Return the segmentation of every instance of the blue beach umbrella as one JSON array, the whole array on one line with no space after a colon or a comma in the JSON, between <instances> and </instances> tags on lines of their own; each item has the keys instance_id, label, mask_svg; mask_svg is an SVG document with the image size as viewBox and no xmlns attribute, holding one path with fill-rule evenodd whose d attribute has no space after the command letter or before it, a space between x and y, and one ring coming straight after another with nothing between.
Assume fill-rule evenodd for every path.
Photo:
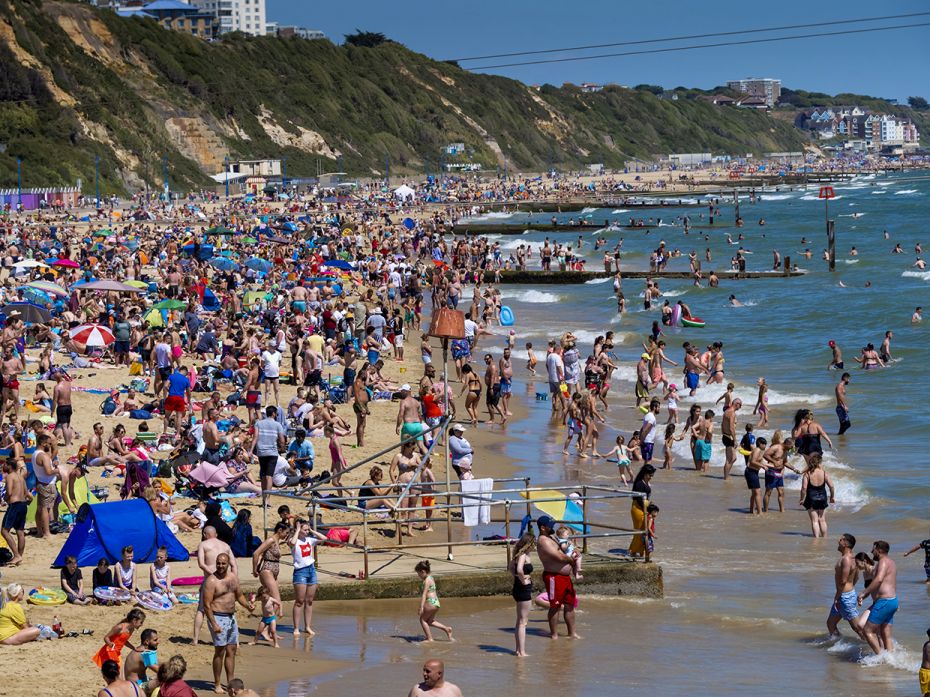
<instances>
[{"instance_id":1,"label":"blue beach umbrella","mask_svg":"<svg viewBox=\"0 0 930 697\"><path fill-rule=\"evenodd\" d=\"M252 257L245 262L245 266L253 270L266 273L272 269L273 265L266 260L255 257Z\"/></svg>"},{"instance_id":2,"label":"blue beach umbrella","mask_svg":"<svg viewBox=\"0 0 930 697\"><path fill-rule=\"evenodd\" d=\"M209 262L215 269L226 272L238 269L239 265L231 259L224 257L212 257Z\"/></svg>"},{"instance_id":3,"label":"blue beach umbrella","mask_svg":"<svg viewBox=\"0 0 930 697\"><path fill-rule=\"evenodd\" d=\"M24 299L31 303L44 307L48 304L52 303L52 299L49 294L36 288L28 287L23 289L23 295Z\"/></svg>"},{"instance_id":4,"label":"blue beach umbrella","mask_svg":"<svg viewBox=\"0 0 930 697\"><path fill-rule=\"evenodd\" d=\"M328 260L323 265L331 268L335 268L345 270L352 270L353 267L348 262L341 260Z\"/></svg>"}]
</instances>

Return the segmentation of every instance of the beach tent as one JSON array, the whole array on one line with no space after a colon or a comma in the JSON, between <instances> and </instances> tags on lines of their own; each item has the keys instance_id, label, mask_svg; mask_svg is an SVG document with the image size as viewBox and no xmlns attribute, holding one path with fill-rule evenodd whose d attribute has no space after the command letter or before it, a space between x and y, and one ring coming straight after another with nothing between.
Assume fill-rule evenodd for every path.
<instances>
[{"instance_id":1,"label":"beach tent","mask_svg":"<svg viewBox=\"0 0 930 697\"><path fill-rule=\"evenodd\" d=\"M415 191L410 187L404 184L395 189L393 193L396 198L400 199L405 201L409 199L413 199L415 195Z\"/></svg>"},{"instance_id":2,"label":"beach tent","mask_svg":"<svg viewBox=\"0 0 930 697\"><path fill-rule=\"evenodd\" d=\"M166 326L164 317L161 311L153 308L146 313L143 317L143 320L148 322L150 327L159 328Z\"/></svg>"},{"instance_id":3,"label":"beach tent","mask_svg":"<svg viewBox=\"0 0 930 697\"><path fill-rule=\"evenodd\" d=\"M149 563L155 560L158 548L162 546L167 547L169 561L188 561L190 554L162 520L157 518L151 506L144 499L130 499L93 505L85 504L78 511L74 526L52 567L63 567L67 556L72 555L76 557L80 567L96 566L100 558L107 558L111 564L116 564L121 558L121 549L127 545L132 545L134 549L134 562L139 563Z\"/></svg>"},{"instance_id":4,"label":"beach tent","mask_svg":"<svg viewBox=\"0 0 930 697\"><path fill-rule=\"evenodd\" d=\"M204 287L201 299L201 304L204 310L208 312L216 312L221 310L222 306L219 300L211 289Z\"/></svg>"}]
</instances>

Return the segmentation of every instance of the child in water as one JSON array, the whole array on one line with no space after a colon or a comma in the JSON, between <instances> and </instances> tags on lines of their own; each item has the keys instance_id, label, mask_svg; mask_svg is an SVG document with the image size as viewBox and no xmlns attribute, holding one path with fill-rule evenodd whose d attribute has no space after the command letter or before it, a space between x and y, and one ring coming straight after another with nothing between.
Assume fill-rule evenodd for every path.
<instances>
[{"instance_id":1,"label":"child in water","mask_svg":"<svg viewBox=\"0 0 930 697\"><path fill-rule=\"evenodd\" d=\"M525 346L527 354L527 363L526 367L533 377L537 377L536 367L537 363L537 359L534 353L532 343L528 341Z\"/></svg>"},{"instance_id":2,"label":"child in water","mask_svg":"<svg viewBox=\"0 0 930 697\"><path fill-rule=\"evenodd\" d=\"M575 580L583 580L583 575L581 574L582 562L582 555L577 549L572 538L572 530L566 526L560 526L556 531L556 540L562 552L572 559L572 574Z\"/></svg>"},{"instance_id":3,"label":"child in water","mask_svg":"<svg viewBox=\"0 0 930 697\"><path fill-rule=\"evenodd\" d=\"M667 423L664 438L664 450L663 469L670 470L673 459L673 453L672 449L675 439L675 423Z\"/></svg>"},{"instance_id":4,"label":"child in water","mask_svg":"<svg viewBox=\"0 0 930 697\"><path fill-rule=\"evenodd\" d=\"M755 428L762 428L768 424L768 395L767 397L768 386L764 377L760 377L758 383L758 393L757 402L752 414L758 414L760 418Z\"/></svg>"},{"instance_id":5,"label":"child in water","mask_svg":"<svg viewBox=\"0 0 930 697\"><path fill-rule=\"evenodd\" d=\"M925 554L924 568L926 576L926 583L930 585L930 539L925 539L903 554L906 557L922 549L924 550Z\"/></svg>"},{"instance_id":6,"label":"child in water","mask_svg":"<svg viewBox=\"0 0 930 697\"><path fill-rule=\"evenodd\" d=\"M730 404L733 399L733 394L735 387L734 383L731 382L727 384L725 393L716 400L715 404L719 404L722 400L724 403L724 409L729 408Z\"/></svg>"},{"instance_id":7,"label":"child in water","mask_svg":"<svg viewBox=\"0 0 930 697\"><path fill-rule=\"evenodd\" d=\"M259 639L264 639L272 643L275 648L279 648L280 646L276 627L277 613L280 609L282 605L280 601L270 595L265 587L261 586L258 592L256 599L261 605L262 618L256 631L255 636L249 645L256 645Z\"/></svg>"},{"instance_id":8,"label":"child in water","mask_svg":"<svg viewBox=\"0 0 930 697\"><path fill-rule=\"evenodd\" d=\"M654 550L654 539L656 538L655 527L656 519L660 509L656 504L650 503L647 507L646 526L647 524L647 537L645 557L646 562L650 561L651 554Z\"/></svg>"},{"instance_id":9,"label":"child in water","mask_svg":"<svg viewBox=\"0 0 930 697\"><path fill-rule=\"evenodd\" d=\"M667 424L678 424L678 402L680 398L677 389L677 385L673 383L668 385L668 389L662 399L667 402L668 418Z\"/></svg>"},{"instance_id":10,"label":"child in water","mask_svg":"<svg viewBox=\"0 0 930 697\"><path fill-rule=\"evenodd\" d=\"M615 446L607 454L594 453L596 457L602 457L609 461L613 460L617 463L620 477L624 485L628 485L633 477L630 463L631 461L628 449L624 444L626 439L621 435L617 435Z\"/></svg>"},{"instance_id":11,"label":"child in water","mask_svg":"<svg viewBox=\"0 0 930 697\"><path fill-rule=\"evenodd\" d=\"M438 596L435 582L430 573L430 563L426 559L417 563L414 570L423 583L423 588L420 600L419 613L419 621L425 635L425 642L433 642L431 627L435 627L445 632L449 641L454 641L452 627L444 625L436 621L435 618L440 608L440 602Z\"/></svg>"}]
</instances>

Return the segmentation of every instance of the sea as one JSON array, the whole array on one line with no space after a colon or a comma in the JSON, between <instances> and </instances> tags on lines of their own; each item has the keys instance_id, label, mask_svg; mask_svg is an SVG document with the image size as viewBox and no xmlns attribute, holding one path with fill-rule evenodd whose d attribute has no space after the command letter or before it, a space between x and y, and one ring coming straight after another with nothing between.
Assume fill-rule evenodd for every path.
<instances>
[{"instance_id":1,"label":"sea","mask_svg":"<svg viewBox=\"0 0 930 697\"><path fill-rule=\"evenodd\" d=\"M863 175L834 184L828 213L836 222L837 270L830 272L821 255L826 246L824 203L816 188L766 189L756 203L740 197L744 228L735 228L732 194L721 200L721 214L709 228L705 208L597 209L555 215L559 219L617 220L662 218L650 231L607 229L581 232L589 270L603 268L595 240L605 236L609 249L623 239L623 268L643 270L660 241L684 254L670 262L669 270L688 270L687 253L712 250L704 269L725 269L740 244L747 253L748 270L770 270L774 248L807 272L803 276L721 281L719 289L697 288L686 280L660 280L665 298L683 301L707 323L703 329L665 329L669 358L681 362L681 342L724 342L727 376L746 405L738 417L739 430L750 419L760 376L769 383L770 426L756 433L789 432L796 409L809 407L834 440L824 462L836 486L836 504L828 510L829 536L812 538L807 515L798 504L800 481L787 475L786 512L748 516L748 492L737 463L732 480L722 481L722 449L717 445L708 476L693 471L686 439L675 446L673 469L656 474L652 499L659 507L655 560L663 568L665 592L661 600L582 595L578 616L579 641L545 639L545 612L531 613L527 659L513 658L513 605L509 599L443 599L441 620L456 627L457 643L420 644L414 600L319 604L316 610L313 655L346 661L346 668L333 675L279 683L269 695L405 694L418 679L424 658L443 658L447 677L470 695L557 695L564 697L598 694L712 695L913 695L930 618L930 595L921 551L904 559L903 553L930 535L927 505L930 421L925 406L929 322L910 324L915 306L930 307L930 272L914 268L916 244L930 245L926 227L930 190L930 173L914 172ZM526 341L544 358L546 342L571 329L586 356L597 336L613 329L620 367L613 380L599 449L607 450L618 432L628 436L636 417L632 408L634 367L658 310L643 310L641 280L624 280L629 311L618 317L611 282L598 280L578 285L502 286L504 301L515 313L518 367L514 393L528 405L529 417L509 425L495 447L537 484L617 484L614 465L561 453L564 428L550 419L550 404L534 399L546 382L529 380L523 368ZM832 598L837 539L845 531L857 536L857 551L870 551L873 540L887 540L898 567L899 610L894 623L895 649L875 658L847 627L841 640L828 638L825 623ZM841 346L852 379L848 391L853 427L839 438L832 394L840 373L828 370L831 339ZM487 221L528 224L526 234L496 237L507 254L521 243L538 247L548 234L532 228L550 220L553 214L494 213ZM862 371L853 359L868 342L878 345L891 329L893 361L884 370ZM594 506L593 518L621 525L629 523L628 505L604 501ZM688 399L686 389L678 411L683 419L692 402L710 409L724 390L713 384ZM614 538L593 543L593 551L622 554L627 540ZM496 354L502 350L502 337L494 337L480 348ZM576 245L576 233L547 233ZM678 218L690 215L692 228L687 236ZM671 380L682 383L680 369L668 367ZM730 306L731 293L744 305Z\"/></svg>"}]
</instances>

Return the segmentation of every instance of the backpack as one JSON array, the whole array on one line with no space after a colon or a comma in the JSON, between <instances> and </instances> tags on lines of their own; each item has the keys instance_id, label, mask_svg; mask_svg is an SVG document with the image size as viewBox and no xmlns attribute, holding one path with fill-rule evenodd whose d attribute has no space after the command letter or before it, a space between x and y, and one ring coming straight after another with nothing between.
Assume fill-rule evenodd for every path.
<instances>
[{"instance_id":1,"label":"backpack","mask_svg":"<svg viewBox=\"0 0 930 697\"><path fill-rule=\"evenodd\" d=\"M114 414L117 408L116 402L110 395L101 403L100 410L103 415L108 416Z\"/></svg>"}]
</instances>

